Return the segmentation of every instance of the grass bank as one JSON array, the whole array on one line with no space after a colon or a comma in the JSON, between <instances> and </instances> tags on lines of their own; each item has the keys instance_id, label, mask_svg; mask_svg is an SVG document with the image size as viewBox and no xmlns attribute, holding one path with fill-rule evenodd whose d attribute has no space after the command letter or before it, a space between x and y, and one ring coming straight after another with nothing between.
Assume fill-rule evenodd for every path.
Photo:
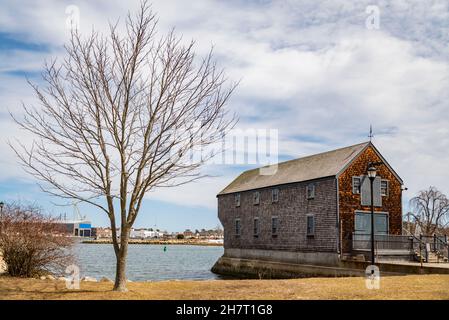
<instances>
[{"instance_id":1,"label":"grass bank","mask_svg":"<svg viewBox=\"0 0 449 320\"><path fill-rule=\"evenodd\" d=\"M226 280L190 281L133 282L128 284L129 292L123 293L112 292L112 283L102 283L82 282L80 290L67 290L63 281L12 278L4 276L0 278L0 299L86 299L90 300L101 299L215 299L223 300L230 299L370 299L449 299L449 275L412 275L408 276L383 277L381 281L381 288L377 290L367 290L363 278L319 278L276 280Z\"/></svg>"}]
</instances>

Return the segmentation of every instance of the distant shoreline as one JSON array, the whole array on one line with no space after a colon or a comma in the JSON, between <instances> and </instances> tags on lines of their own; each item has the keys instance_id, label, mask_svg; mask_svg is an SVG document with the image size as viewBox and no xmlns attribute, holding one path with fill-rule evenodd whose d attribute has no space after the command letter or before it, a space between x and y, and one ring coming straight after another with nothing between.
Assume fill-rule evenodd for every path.
<instances>
[{"instance_id":1,"label":"distant shoreline","mask_svg":"<svg viewBox=\"0 0 449 320\"><path fill-rule=\"evenodd\" d=\"M188 245L209 246L218 246L222 247L224 243L218 243L196 240L139 240L133 239L129 240L129 244L134 244L157 245ZM112 240L108 239L102 239L98 240L84 240L80 243L87 244L112 244Z\"/></svg>"}]
</instances>

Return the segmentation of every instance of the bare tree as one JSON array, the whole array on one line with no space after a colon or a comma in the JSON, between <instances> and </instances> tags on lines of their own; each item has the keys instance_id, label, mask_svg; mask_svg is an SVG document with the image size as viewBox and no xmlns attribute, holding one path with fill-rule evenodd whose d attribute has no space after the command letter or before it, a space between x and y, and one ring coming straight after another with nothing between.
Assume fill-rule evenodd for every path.
<instances>
[{"instance_id":1,"label":"bare tree","mask_svg":"<svg viewBox=\"0 0 449 320\"><path fill-rule=\"evenodd\" d=\"M31 84L40 102L40 108L24 106L25 115L22 119L12 116L21 127L36 137L32 145L28 146L18 141L10 144L28 172L44 182L40 187L45 191L65 199L73 199L93 205L107 214L110 220L114 250L117 260L114 291L126 291L126 260L130 230L139 212L145 194L155 188L176 186L204 177L199 168L214 155L214 151L202 152L201 157L194 157L196 151L212 145L222 138L235 123L235 118L226 114L225 105L236 85L226 85L227 79L213 60L212 49L205 58L198 60L193 50L194 43L183 45L180 38L176 37L173 31L163 37L156 37L157 20L147 3L143 2L137 15L128 14L126 21L126 31L123 36L118 33L118 24L110 25L110 33L106 36L93 32L88 38L82 38L77 32L73 32L70 42L66 46L66 57L62 63L46 63L43 78L46 84L44 88ZM117 219L120 223L120 234L117 234Z\"/></svg>"},{"instance_id":2,"label":"bare tree","mask_svg":"<svg viewBox=\"0 0 449 320\"><path fill-rule=\"evenodd\" d=\"M420 191L417 196L411 199L410 203L412 210L412 215L424 234L428 236L435 234L437 230L443 229L449 224L449 199L435 187L430 187L429 189Z\"/></svg>"},{"instance_id":3,"label":"bare tree","mask_svg":"<svg viewBox=\"0 0 449 320\"><path fill-rule=\"evenodd\" d=\"M70 250L74 242L65 226L57 222L50 217L42 214L38 208L31 206L24 207L20 205L11 204L6 205L0 216L0 251L7 268L8 274L12 276L27 277L33 277L48 273L59 274L64 274L67 265L72 264L74 260Z\"/></svg>"}]
</instances>

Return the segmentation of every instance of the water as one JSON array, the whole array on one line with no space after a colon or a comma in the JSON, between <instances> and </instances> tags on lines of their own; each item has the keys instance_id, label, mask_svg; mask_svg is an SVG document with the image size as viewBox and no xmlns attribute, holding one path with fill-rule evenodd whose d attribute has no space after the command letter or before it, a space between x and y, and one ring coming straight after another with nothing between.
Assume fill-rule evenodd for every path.
<instances>
[{"instance_id":1,"label":"water","mask_svg":"<svg viewBox=\"0 0 449 320\"><path fill-rule=\"evenodd\" d=\"M213 274L210 270L214 264L223 253L223 247L217 246L166 245L167 250L164 252L164 245L145 245L131 244L128 249L127 270L127 279L134 281L162 280L183 279L194 280L217 279L217 275ZM87 276L97 278L106 277L113 280L115 277L115 270L116 260L112 244L85 244L79 243L74 249L78 264L80 268L81 277Z\"/></svg>"}]
</instances>

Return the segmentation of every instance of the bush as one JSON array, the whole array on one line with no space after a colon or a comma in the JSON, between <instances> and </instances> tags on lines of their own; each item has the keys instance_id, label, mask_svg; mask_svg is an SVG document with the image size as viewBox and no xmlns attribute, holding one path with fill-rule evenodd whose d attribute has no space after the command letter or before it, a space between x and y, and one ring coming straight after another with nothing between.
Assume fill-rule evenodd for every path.
<instances>
[{"instance_id":1,"label":"bush","mask_svg":"<svg viewBox=\"0 0 449 320\"><path fill-rule=\"evenodd\" d=\"M177 234L176 238L179 240L180 240L184 239L184 235L182 234Z\"/></svg>"},{"instance_id":2,"label":"bush","mask_svg":"<svg viewBox=\"0 0 449 320\"><path fill-rule=\"evenodd\" d=\"M0 218L0 250L9 275L19 277L34 277L49 273L62 274L67 266L73 263L73 257L70 250L74 242L67 232L65 226L56 222L54 219L42 215L39 210L33 207L24 207L12 205L6 205Z\"/></svg>"}]
</instances>

